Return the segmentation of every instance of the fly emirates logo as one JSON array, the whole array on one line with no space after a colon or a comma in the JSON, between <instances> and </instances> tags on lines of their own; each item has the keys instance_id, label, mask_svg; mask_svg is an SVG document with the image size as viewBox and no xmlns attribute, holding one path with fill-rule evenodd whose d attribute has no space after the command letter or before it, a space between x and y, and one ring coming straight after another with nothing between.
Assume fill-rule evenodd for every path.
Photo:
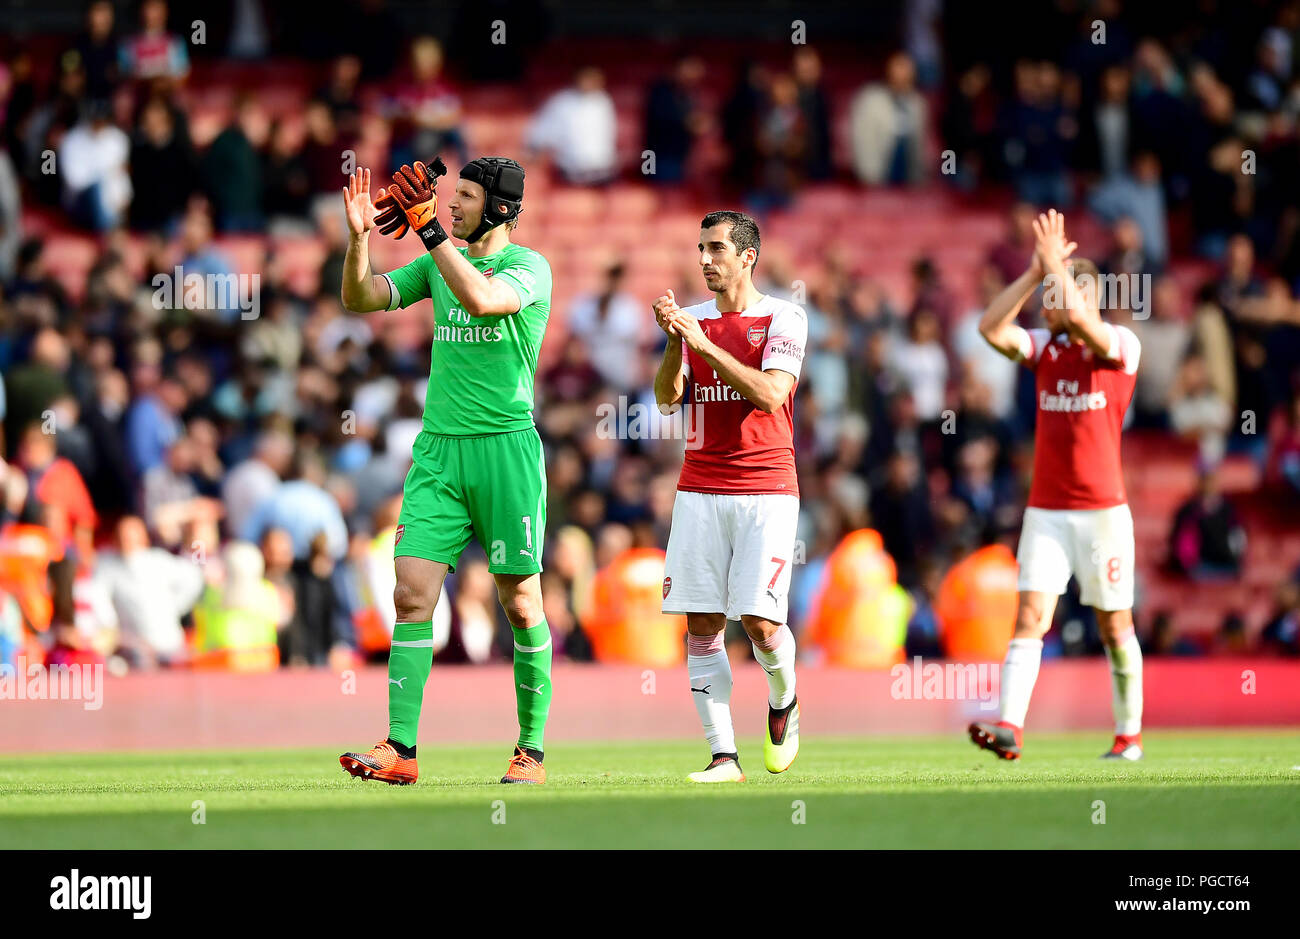
<instances>
[{"instance_id":1,"label":"fly emirates logo","mask_svg":"<svg viewBox=\"0 0 1300 939\"><path fill-rule=\"evenodd\" d=\"M711 384L696 384L693 391L694 401L699 404L719 402L739 401L744 399L742 395L729 385L714 376L716 380Z\"/></svg>"},{"instance_id":2,"label":"fly emirates logo","mask_svg":"<svg viewBox=\"0 0 1300 939\"><path fill-rule=\"evenodd\" d=\"M1058 380L1056 384L1056 395L1044 390L1039 391L1039 406L1041 411L1054 412L1079 412L1091 410L1104 410L1107 405L1107 399L1104 391L1091 392L1079 394L1079 381Z\"/></svg>"},{"instance_id":3,"label":"fly emirates logo","mask_svg":"<svg viewBox=\"0 0 1300 939\"><path fill-rule=\"evenodd\" d=\"M472 317L462 309L453 306L448 312L449 324L436 324L434 331L434 340L441 342L470 343L499 342L503 338L503 329L502 325L475 324Z\"/></svg>"}]
</instances>

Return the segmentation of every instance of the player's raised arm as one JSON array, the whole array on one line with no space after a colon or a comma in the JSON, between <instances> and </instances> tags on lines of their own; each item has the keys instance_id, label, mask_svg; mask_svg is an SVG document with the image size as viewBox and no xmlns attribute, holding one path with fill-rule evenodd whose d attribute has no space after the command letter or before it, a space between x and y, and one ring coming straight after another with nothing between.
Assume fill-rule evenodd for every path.
<instances>
[{"instance_id":1,"label":"player's raised arm","mask_svg":"<svg viewBox=\"0 0 1300 939\"><path fill-rule=\"evenodd\" d=\"M391 300L389 281L381 275L375 274L371 268L368 252L368 240L370 232L376 226L376 208L370 197L371 171L367 168L352 172L343 192L349 235L344 261L341 288L341 299L345 309L359 314L387 309Z\"/></svg>"},{"instance_id":2,"label":"player's raised arm","mask_svg":"<svg viewBox=\"0 0 1300 939\"><path fill-rule=\"evenodd\" d=\"M670 288L664 296L658 297L653 306L658 326L666 333L668 340L654 383L655 396L662 414L673 414L684 397L687 380L687 375L683 357L681 336L671 322L671 316L680 310L675 301L673 292Z\"/></svg>"},{"instance_id":3,"label":"player's raised arm","mask_svg":"<svg viewBox=\"0 0 1300 939\"><path fill-rule=\"evenodd\" d=\"M519 311L521 302L519 294L508 284L493 277L488 277L479 271L447 242L430 252L439 271L454 295L459 299L465 312L474 317L512 314Z\"/></svg>"},{"instance_id":4,"label":"player's raised arm","mask_svg":"<svg viewBox=\"0 0 1300 939\"><path fill-rule=\"evenodd\" d=\"M679 310L671 315L670 321L688 346L708 362L719 378L765 413L774 413L784 405L795 384L796 376L782 369L773 368L762 370L745 365L709 339L694 316Z\"/></svg>"},{"instance_id":5,"label":"player's raised arm","mask_svg":"<svg viewBox=\"0 0 1300 939\"><path fill-rule=\"evenodd\" d=\"M1115 329L1102 322L1097 304L1099 284L1094 276L1089 296L1079 285L1066 263L1077 245L1066 240L1063 214L1051 209L1034 221L1033 226L1038 245L1037 254L1041 259L1049 278L1060 287L1064 301L1064 320L1071 336L1081 340L1098 356L1111 361L1118 361L1122 355L1120 341Z\"/></svg>"},{"instance_id":6,"label":"player's raised arm","mask_svg":"<svg viewBox=\"0 0 1300 939\"><path fill-rule=\"evenodd\" d=\"M1023 305L1041 282L1044 275L1040 259L1035 251L1028 269L1018 278L1006 286L992 301L982 316L979 326L980 333L992 347L1010 359L1018 361L1025 357L1028 343L1028 333L1015 322Z\"/></svg>"}]
</instances>

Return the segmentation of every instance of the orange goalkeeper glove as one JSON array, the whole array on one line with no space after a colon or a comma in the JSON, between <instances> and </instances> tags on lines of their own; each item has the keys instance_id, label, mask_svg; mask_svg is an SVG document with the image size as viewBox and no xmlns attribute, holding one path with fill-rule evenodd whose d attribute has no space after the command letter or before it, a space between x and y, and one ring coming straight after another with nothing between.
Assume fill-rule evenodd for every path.
<instances>
[{"instance_id":1,"label":"orange goalkeeper glove","mask_svg":"<svg viewBox=\"0 0 1300 939\"><path fill-rule=\"evenodd\" d=\"M393 185L375 201L379 211L375 220L381 234L391 234L396 238L402 238L410 228L414 228L427 249L431 250L448 237L436 218L437 198L434 189L438 177L446 173L446 167L439 158L435 158L430 167L419 161L413 165L404 165L392 177Z\"/></svg>"}]
</instances>

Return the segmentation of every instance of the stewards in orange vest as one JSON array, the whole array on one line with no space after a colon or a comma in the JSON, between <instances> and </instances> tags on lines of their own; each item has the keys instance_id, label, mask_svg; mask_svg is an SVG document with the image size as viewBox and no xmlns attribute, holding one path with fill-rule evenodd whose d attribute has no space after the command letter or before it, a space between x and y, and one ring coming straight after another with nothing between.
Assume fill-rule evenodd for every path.
<instances>
[{"instance_id":1,"label":"stewards in orange vest","mask_svg":"<svg viewBox=\"0 0 1300 939\"><path fill-rule=\"evenodd\" d=\"M964 662L1000 662L1005 658L1016 620L1018 601L1017 577L1018 569L1015 557L1007 545L993 544L979 549L953 566L942 581L935 602L935 612L940 624L940 639L945 657Z\"/></svg>"},{"instance_id":2,"label":"stewards in orange vest","mask_svg":"<svg viewBox=\"0 0 1300 939\"><path fill-rule=\"evenodd\" d=\"M615 662L660 667L682 664L685 660L684 636L686 631L686 616L660 613L663 596L665 552L655 548L635 548L624 551L595 576L591 601L582 620L583 628L591 642L595 659L601 662Z\"/></svg>"},{"instance_id":3,"label":"stewards in orange vest","mask_svg":"<svg viewBox=\"0 0 1300 939\"><path fill-rule=\"evenodd\" d=\"M805 635L810 641L823 649L828 663L851 668L886 668L903 661L907 626L912 604L905 590L896 583L896 564L885 550L879 534L872 529L861 529L848 534L829 556Z\"/></svg>"},{"instance_id":4,"label":"stewards in orange vest","mask_svg":"<svg viewBox=\"0 0 1300 939\"><path fill-rule=\"evenodd\" d=\"M64 558L62 543L44 526L12 522L0 528L0 591L11 596L17 601L24 617L34 630L42 632L49 628L53 615L54 605L49 579L49 565Z\"/></svg>"}]
</instances>

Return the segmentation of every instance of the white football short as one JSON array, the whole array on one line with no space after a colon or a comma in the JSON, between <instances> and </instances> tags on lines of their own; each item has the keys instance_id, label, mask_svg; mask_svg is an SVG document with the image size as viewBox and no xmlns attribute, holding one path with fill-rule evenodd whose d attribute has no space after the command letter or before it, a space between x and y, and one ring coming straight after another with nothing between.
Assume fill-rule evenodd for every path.
<instances>
[{"instance_id":1,"label":"white football short","mask_svg":"<svg viewBox=\"0 0 1300 939\"><path fill-rule=\"evenodd\" d=\"M729 620L750 614L783 624L787 618L788 595L799 514L799 498L786 494L715 494L681 491L676 494L666 560L662 613L725 613Z\"/></svg>"},{"instance_id":2,"label":"white football short","mask_svg":"<svg viewBox=\"0 0 1300 939\"><path fill-rule=\"evenodd\" d=\"M1128 506L1123 504L1109 508L1090 510L1053 510L1030 507L1025 510L1017 557L1019 568L1018 589L1057 595L1064 593L1071 574L1078 580L1082 604L1107 612L1132 609L1134 592L1134 533L1132 516Z\"/></svg>"}]
</instances>

